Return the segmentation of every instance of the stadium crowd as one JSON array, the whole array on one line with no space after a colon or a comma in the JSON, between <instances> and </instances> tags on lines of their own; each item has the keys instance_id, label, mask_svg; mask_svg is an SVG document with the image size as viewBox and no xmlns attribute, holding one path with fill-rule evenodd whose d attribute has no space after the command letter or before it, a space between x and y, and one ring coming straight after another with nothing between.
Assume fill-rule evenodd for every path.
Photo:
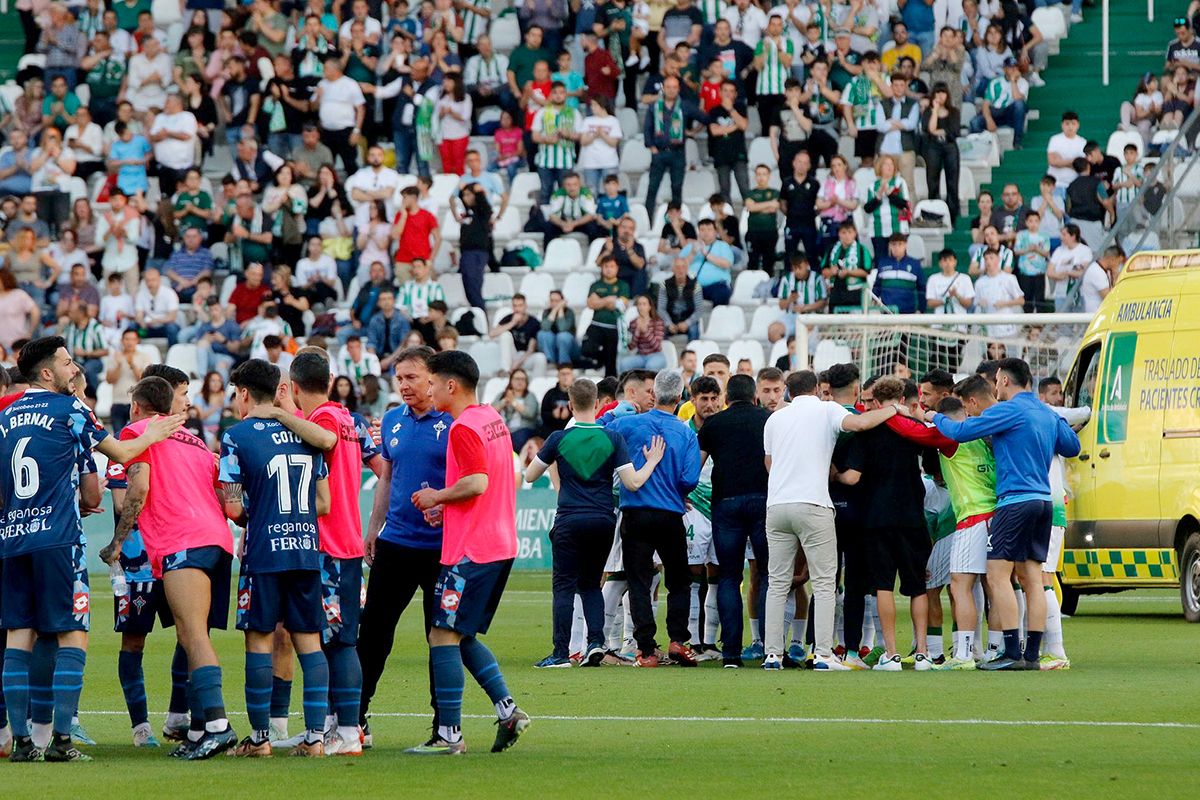
<instances>
[{"instance_id":1,"label":"stadium crowd","mask_svg":"<svg viewBox=\"0 0 1200 800\"><path fill-rule=\"evenodd\" d=\"M510 507L480 474L554 472L564 533L555 528L555 650L540 666L587 664L762 660L768 670L808 661L818 670L901 669L892 585L913 601L915 668L1066 668L1050 579L1062 528L1054 455L1071 456L1071 432L1035 397L1062 404L1055 380L1016 358L991 359L960 383L961 362L910 379L907 365L861 383L854 365L797 370L793 314L862 310L943 313L1095 310L1125 260L1104 234L1140 188L1157 132L1179 129L1200 55L1185 17L1170 48L1161 103L1148 77L1122 119L1130 136L1117 159L1080 132L1077 114L1064 111L1040 185L960 197L969 165L962 150L1022 145L1029 93L1043 83L1050 43L1021 2L757 3L524 0L510 12L483 0L217 3L187 0L171 15L146 0L19 4L27 42L18 91L0 94L0 215L3 219L0 326L14 423L53 430L33 463L58 465L59 509L99 507L85 453L95 447L112 461L108 486L126 492L109 560L120 608L172 613L180 627L165 736L182 740L178 756L266 755L286 734L293 665L287 639L303 668L305 732L289 740L300 755L355 754L371 744L367 710L404 607L421 588L430 648L433 736L418 752L458 754L464 667L496 703L501 750L528 726L479 634L485 634L515 553ZM31 716L11 718L15 757L81 760L71 740L86 648L87 591L77 519L32 547L40 526L18 525L4 544L5 697ZM229 591L229 518L259 535L238 587L252 734L239 742L229 726L205 619ZM772 345L773 368L687 348L732 308L744 335L743 306L769 312L751 336ZM148 629L123 629L120 674L138 746L152 744L140 658ZM976 203L969 251L939 250L926 278L923 229L949 229L966 200ZM205 518L189 535L163 542L161 502L178 482ZM26 588L45 569L84 611L28 601ZM36 470L0 476L5 502L41 503ZM356 500L364 464L381 479L364 547ZM942 650L940 587L950 586L956 629L949 657ZM667 594L668 650L655 642L653 599L660 579ZM751 554L750 645L742 651L741 571ZM1024 333L1016 321L986 329L996 354ZM374 569L358 634L356 603L363 559ZM282 529L308 532L294 555L273 554ZM8 437L4 454L25 465L31 438ZM193 533L207 561L171 562ZM762 440L763 470L732 470ZM613 472L619 475L620 538L613 538ZM334 626L312 616L332 599L342 615ZM427 447L426 457L395 467L402 447ZM293 495L287 476L300 463L313 468ZM264 497L279 489L278 518L263 517ZM991 463L993 485L962 482ZM988 605L987 649L973 636ZM461 530L488 511L475 543ZM880 508L907 515L902 523L872 517ZM1060 35L1083 8L1062 9ZM140 525L145 550L124 548Z\"/></svg>"},{"instance_id":2,"label":"stadium crowd","mask_svg":"<svg viewBox=\"0 0 1200 800\"><path fill-rule=\"evenodd\" d=\"M527 387L544 394L546 368L566 363L605 371L669 366L692 339L747 336L769 347L793 334L791 311L1016 312L1094 310L1122 261L1116 251L1099 252L1106 228L1142 186L1145 158L1187 116L1198 57L1189 23L1177 26L1161 86L1149 75L1121 117L1133 138L1115 159L1067 112L1047 151L1047 175L1038 186L1005 185L998 200L963 176L981 154L1021 145L1029 93L1042 84L1047 54L1082 8L999 2L652 3L532 0L507 8L490 0L387 3L198 2L64 3L35 1L19 12L26 41L17 84L0 93L1 360L12 365L14 345L42 333L61 333L88 377L88 395L118 430L126 422L128 391L147 362L166 358L193 375L196 416L212 445L233 416L219 399L232 368L253 355L283 366L310 336L336 353L339 397L380 416L392 394L384 376L399 349L420 342L439 349L493 338L506 355L480 359L487 374L512 374L512 384L490 397L519 431L534 427ZM964 211L973 201L972 243L966 252L926 251ZM743 313L727 313L709 338L710 309L731 304ZM1016 324L986 330L994 338L1019 337Z\"/></svg>"}]
</instances>

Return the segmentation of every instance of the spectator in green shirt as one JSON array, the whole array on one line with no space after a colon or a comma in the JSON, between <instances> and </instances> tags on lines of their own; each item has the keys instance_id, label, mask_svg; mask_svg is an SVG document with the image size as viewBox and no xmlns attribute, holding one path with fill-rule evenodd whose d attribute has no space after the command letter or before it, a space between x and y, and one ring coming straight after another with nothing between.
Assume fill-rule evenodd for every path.
<instances>
[{"instance_id":1,"label":"spectator in green shirt","mask_svg":"<svg viewBox=\"0 0 1200 800\"><path fill-rule=\"evenodd\" d=\"M601 279L590 286L587 302L588 308L593 310L592 321L584 335L581 349L584 356L595 361L604 368L606 376L615 375L618 346L618 327L621 323L625 305L631 294L628 284L618 279L618 264L616 258L610 255L600 261Z\"/></svg>"},{"instance_id":2,"label":"spectator in green shirt","mask_svg":"<svg viewBox=\"0 0 1200 800\"><path fill-rule=\"evenodd\" d=\"M174 204L174 215L179 233L191 228L197 228L205 232L212 220L213 199L210 194L201 189L201 175L198 169L188 169L185 176L183 189L177 195Z\"/></svg>"},{"instance_id":3,"label":"spectator in green shirt","mask_svg":"<svg viewBox=\"0 0 1200 800\"><path fill-rule=\"evenodd\" d=\"M57 128L61 131L75 123L75 114L81 104L76 95L69 90L66 78L60 75L53 77L50 86L50 92L44 99L42 104L43 126Z\"/></svg>"},{"instance_id":4,"label":"spectator in green shirt","mask_svg":"<svg viewBox=\"0 0 1200 800\"><path fill-rule=\"evenodd\" d=\"M514 49L510 55L507 76L509 97L502 100L506 106L515 109L522 94L522 87L533 78L534 65L541 60L548 64L555 63L554 54L542 48L543 38L543 30L537 26L530 26L526 31L523 44Z\"/></svg>"},{"instance_id":5,"label":"spectator in green shirt","mask_svg":"<svg viewBox=\"0 0 1200 800\"><path fill-rule=\"evenodd\" d=\"M746 238L749 256L748 269L760 269L773 276L778 237L779 192L769 186L771 168L763 163L755 166L755 188L748 193L745 202L748 215Z\"/></svg>"}]
</instances>

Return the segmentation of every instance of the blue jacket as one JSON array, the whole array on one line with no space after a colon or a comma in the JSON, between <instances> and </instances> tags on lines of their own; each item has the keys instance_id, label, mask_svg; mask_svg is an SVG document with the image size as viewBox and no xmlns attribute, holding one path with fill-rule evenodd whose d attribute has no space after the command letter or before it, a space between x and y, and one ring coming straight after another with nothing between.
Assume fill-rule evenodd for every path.
<instances>
[{"instance_id":1,"label":"blue jacket","mask_svg":"<svg viewBox=\"0 0 1200 800\"><path fill-rule=\"evenodd\" d=\"M686 497L698 484L700 473L700 453L697 437L688 424L669 413L656 409L648 412L619 418L608 424L607 428L621 434L625 441L635 470L646 464L642 448L649 445L652 437L658 435L664 437L666 448L663 458L645 484L637 492L631 492L622 486L620 490L620 509L655 509L683 514L686 510L684 502Z\"/></svg>"},{"instance_id":2,"label":"blue jacket","mask_svg":"<svg viewBox=\"0 0 1200 800\"><path fill-rule=\"evenodd\" d=\"M389 327L389 322L382 313L373 314L366 327L368 344L381 360L393 352L401 345L411 329L411 324L398 309L393 312Z\"/></svg>"},{"instance_id":3,"label":"blue jacket","mask_svg":"<svg viewBox=\"0 0 1200 800\"><path fill-rule=\"evenodd\" d=\"M1065 420L1043 403L1031 391L1025 391L1005 402L1000 402L988 408L979 416L960 421L953 420L940 413L935 415L934 424L943 435L958 442L965 442L991 436L996 465L996 488L999 506L1030 500L1051 500L1048 475L1051 462L1056 454L1071 458L1078 455L1081 447L1078 437Z\"/></svg>"},{"instance_id":4,"label":"blue jacket","mask_svg":"<svg viewBox=\"0 0 1200 800\"><path fill-rule=\"evenodd\" d=\"M873 288L873 292L885 306L894 307L897 313L926 313L926 277L920 262L909 255L898 261L889 255L879 261L876 267L876 278Z\"/></svg>"}]
</instances>

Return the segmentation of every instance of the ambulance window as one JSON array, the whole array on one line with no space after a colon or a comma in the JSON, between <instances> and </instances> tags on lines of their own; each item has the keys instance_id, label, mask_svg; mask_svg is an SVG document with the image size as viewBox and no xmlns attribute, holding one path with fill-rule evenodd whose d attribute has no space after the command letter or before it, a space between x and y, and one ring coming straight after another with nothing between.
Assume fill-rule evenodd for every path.
<instances>
[{"instance_id":1,"label":"ambulance window","mask_svg":"<svg viewBox=\"0 0 1200 800\"><path fill-rule=\"evenodd\" d=\"M1076 368L1072 373L1071 384L1068 388L1068 394L1072 407L1092 407L1100 360L1100 342L1091 345L1081 352Z\"/></svg>"}]
</instances>

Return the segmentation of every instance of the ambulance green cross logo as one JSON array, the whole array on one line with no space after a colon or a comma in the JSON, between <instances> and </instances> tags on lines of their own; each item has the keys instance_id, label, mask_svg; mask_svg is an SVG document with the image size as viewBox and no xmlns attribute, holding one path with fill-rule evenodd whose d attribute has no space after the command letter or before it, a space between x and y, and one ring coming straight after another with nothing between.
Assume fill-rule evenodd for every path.
<instances>
[{"instance_id":1,"label":"ambulance green cross logo","mask_svg":"<svg viewBox=\"0 0 1200 800\"><path fill-rule=\"evenodd\" d=\"M1112 335L1110 339L1099 403L1099 423L1097 431L1097 440L1099 444L1123 443L1126 439L1130 392L1137 341L1137 332L1120 332Z\"/></svg>"}]
</instances>

